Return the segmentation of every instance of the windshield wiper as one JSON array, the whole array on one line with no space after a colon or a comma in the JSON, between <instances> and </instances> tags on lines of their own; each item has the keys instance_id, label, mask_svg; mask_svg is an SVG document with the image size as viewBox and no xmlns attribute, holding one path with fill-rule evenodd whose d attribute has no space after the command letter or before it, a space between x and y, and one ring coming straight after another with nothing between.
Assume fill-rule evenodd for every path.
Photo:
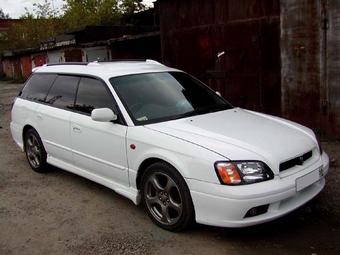
<instances>
[{"instance_id":1,"label":"windshield wiper","mask_svg":"<svg viewBox=\"0 0 340 255\"><path fill-rule=\"evenodd\" d=\"M228 105L209 105L211 106L199 108L182 114L176 115L170 118L172 120L188 117L189 117L202 114L213 112L230 109L231 107Z\"/></svg>"},{"instance_id":2,"label":"windshield wiper","mask_svg":"<svg viewBox=\"0 0 340 255\"><path fill-rule=\"evenodd\" d=\"M197 110L193 110L182 114L176 115L172 117L171 116L171 120L183 118L197 115L197 113L198 115Z\"/></svg>"},{"instance_id":3,"label":"windshield wiper","mask_svg":"<svg viewBox=\"0 0 340 255\"><path fill-rule=\"evenodd\" d=\"M213 112L224 110L230 109L230 106L226 104L227 105L221 105L215 104L217 105L212 105L205 107L204 107L197 109L196 110L198 114L203 114Z\"/></svg>"}]
</instances>

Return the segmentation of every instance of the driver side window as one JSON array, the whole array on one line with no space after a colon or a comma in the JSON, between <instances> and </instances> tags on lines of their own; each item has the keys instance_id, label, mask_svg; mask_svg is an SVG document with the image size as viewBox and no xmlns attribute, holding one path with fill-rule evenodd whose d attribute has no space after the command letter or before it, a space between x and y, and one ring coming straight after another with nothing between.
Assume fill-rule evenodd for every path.
<instances>
[{"instance_id":1,"label":"driver side window","mask_svg":"<svg viewBox=\"0 0 340 255\"><path fill-rule=\"evenodd\" d=\"M83 77L80 81L77 94L75 106L75 110L86 114L90 115L93 109L100 108L107 108L111 109L116 112L117 112L115 108L114 99L105 86L102 82L96 79Z\"/></svg>"}]
</instances>

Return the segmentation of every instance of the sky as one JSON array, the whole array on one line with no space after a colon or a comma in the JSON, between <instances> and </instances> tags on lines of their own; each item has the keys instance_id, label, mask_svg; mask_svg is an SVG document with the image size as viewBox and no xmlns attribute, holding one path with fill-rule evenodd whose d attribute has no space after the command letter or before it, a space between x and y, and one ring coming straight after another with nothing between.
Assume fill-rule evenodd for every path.
<instances>
[{"instance_id":1,"label":"sky","mask_svg":"<svg viewBox=\"0 0 340 255\"><path fill-rule=\"evenodd\" d=\"M33 7L33 3L40 3L45 1L43 0L0 0L0 8L5 12L3 13L9 14L11 18L20 18L18 17L25 13L25 7L26 7L31 11ZM60 8L63 4L63 0L47 0L50 1L55 8ZM152 2L156 1L154 0L143 0L144 3L150 6L152 6Z\"/></svg>"}]
</instances>

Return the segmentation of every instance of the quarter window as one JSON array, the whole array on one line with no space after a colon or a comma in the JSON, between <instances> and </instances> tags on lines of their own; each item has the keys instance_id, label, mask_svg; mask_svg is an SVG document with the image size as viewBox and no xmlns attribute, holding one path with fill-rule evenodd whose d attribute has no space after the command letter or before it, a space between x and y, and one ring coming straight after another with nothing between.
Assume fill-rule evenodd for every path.
<instances>
[{"instance_id":1,"label":"quarter window","mask_svg":"<svg viewBox=\"0 0 340 255\"><path fill-rule=\"evenodd\" d=\"M33 74L26 84L22 91L20 96L25 99L37 101L41 102L45 102L44 101L49 90L54 80L56 79L57 75L53 74Z\"/></svg>"},{"instance_id":2,"label":"quarter window","mask_svg":"<svg viewBox=\"0 0 340 255\"><path fill-rule=\"evenodd\" d=\"M46 103L54 106L63 108L68 109L72 109L74 108L74 104L77 87L79 81L79 77L69 76L65 76L59 75L61 76L58 76L49 92L47 97L46 99Z\"/></svg>"},{"instance_id":3,"label":"quarter window","mask_svg":"<svg viewBox=\"0 0 340 255\"><path fill-rule=\"evenodd\" d=\"M92 110L98 108L107 108L111 109L115 111L114 101L113 100L112 95L110 95L104 84L100 81L95 79L89 78L81 78L79 85L76 102L75 108L76 110L87 114L91 114Z\"/></svg>"}]
</instances>

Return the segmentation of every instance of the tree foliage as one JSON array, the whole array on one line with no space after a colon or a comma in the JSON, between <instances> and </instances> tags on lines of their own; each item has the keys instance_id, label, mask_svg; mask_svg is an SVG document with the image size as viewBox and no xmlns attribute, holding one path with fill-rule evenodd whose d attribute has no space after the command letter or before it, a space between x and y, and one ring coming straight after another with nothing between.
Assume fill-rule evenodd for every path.
<instances>
[{"instance_id":1,"label":"tree foliage","mask_svg":"<svg viewBox=\"0 0 340 255\"><path fill-rule=\"evenodd\" d=\"M124 1L120 1L120 5L119 6L121 11L125 14L130 15L136 12L143 10L145 10L146 7L145 6L142 2L143 1L130 0L126 0Z\"/></svg>"},{"instance_id":2,"label":"tree foliage","mask_svg":"<svg viewBox=\"0 0 340 255\"><path fill-rule=\"evenodd\" d=\"M73 29L86 26L87 25L111 25L119 23L120 18L125 14L128 15L138 11L144 10L145 8L144 4L142 4L140 0L65 0L66 3L63 9L64 11L63 19L67 28L69 29Z\"/></svg>"},{"instance_id":3,"label":"tree foliage","mask_svg":"<svg viewBox=\"0 0 340 255\"><path fill-rule=\"evenodd\" d=\"M16 49L34 47L38 46L40 41L50 38L62 33L66 30L71 30L84 27L88 25L112 25L119 24L123 15L130 15L134 13L145 9L145 5L139 0L64 0L64 5L62 10L55 10L51 4L51 0L45 0L41 3L33 3L33 11L31 12L26 9L26 13L20 17L21 22L13 25L12 26L8 33L8 41L12 43L8 48Z\"/></svg>"},{"instance_id":4,"label":"tree foliage","mask_svg":"<svg viewBox=\"0 0 340 255\"><path fill-rule=\"evenodd\" d=\"M6 32L0 32L0 51L3 45L5 45L7 47L8 36ZM10 18L9 14L5 14L3 10L0 7L0 19L8 19Z\"/></svg>"},{"instance_id":5,"label":"tree foliage","mask_svg":"<svg viewBox=\"0 0 340 255\"><path fill-rule=\"evenodd\" d=\"M39 45L40 41L53 37L62 32L64 28L63 23L60 17L58 17L58 12L53 9L49 1L45 0L43 3L33 4L33 12L29 12L27 8L25 10L25 14L20 17L20 22L16 23L12 25L8 32L8 40L11 44L11 48L14 49L26 48L35 47Z\"/></svg>"},{"instance_id":6,"label":"tree foliage","mask_svg":"<svg viewBox=\"0 0 340 255\"><path fill-rule=\"evenodd\" d=\"M48 0L44 0L44 2L42 3L33 3L33 12L32 16L34 16L38 19L44 19L55 18L60 15L59 11L53 8L53 7L49 1ZM26 8L26 13L30 13L27 10Z\"/></svg>"},{"instance_id":7,"label":"tree foliage","mask_svg":"<svg viewBox=\"0 0 340 255\"><path fill-rule=\"evenodd\" d=\"M9 14L5 14L3 10L0 8L0 19L9 19L10 18Z\"/></svg>"},{"instance_id":8,"label":"tree foliage","mask_svg":"<svg viewBox=\"0 0 340 255\"><path fill-rule=\"evenodd\" d=\"M64 7L64 14L63 18L67 29L74 29L88 25L106 25L114 23L118 21L120 15L118 9L117 4L117 0L66 0L66 4Z\"/></svg>"}]
</instances>

